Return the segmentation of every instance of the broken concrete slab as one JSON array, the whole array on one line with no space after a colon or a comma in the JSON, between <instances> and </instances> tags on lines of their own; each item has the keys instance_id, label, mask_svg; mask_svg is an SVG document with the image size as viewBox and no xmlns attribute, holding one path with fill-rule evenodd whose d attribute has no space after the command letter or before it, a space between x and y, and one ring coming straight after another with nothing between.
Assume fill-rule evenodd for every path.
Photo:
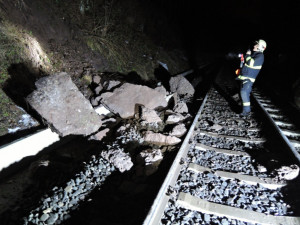
<instances>
[{"instance_id":1,"label":"broken concrete slab","mask_svg":"<svg viewBox=\"0 0 300 225\"><path fill-rule=\"evenodd\" d=\"M72 135L82 135L86 136L97 131L101 126L101 120L99 116L95 111L89 101L85 98L72 81L70 77L67 73L59 73L53 75L47 76L40 79L35 83L37 89L26 98L27 101L42 117L46 119L48 123L54 127L61 136Z\"/></svg>"},{"instance_id":2,"label":"broken concrete slab","mask_svg":"<svg viewBox=\"0 0 300 225\"><path fill-rule=\"evenodd\" d=\"M144 141L150 144L154 144L159 146L168 145L175 145L181 142L181 139L178 138L173 136L164 135L159 133L155 133L151 131L146 131L144 135Z\"/></svg>"},{"instance_id":3,"label":"broken concrete slab","mask_svg":"<svg viewBox=\"0 0 300 225\"><path fill-rule=\"evenodd\" d=\"M191 83L184 77L180 75L177 76L173 77L172 77L169 82L171 92L176 92L180 95L186 95L193 96L195 92L195 90Z\"/></svg>"},{"instance_id":4,"label":"broken concrete slab","mask_svg":"<svg viewBox=\"0 0 300 225\"><path fill-rule=\"evenodd\" d=\"M128 83L124 83L121 87L117 88L109 95L102 95L101 94L102 98L101 102L112 112L120 115L120 117L124 119L133 117L135 113L136 105L142 105L150 109L155 109L161 107L166 107L167 103L163 94L156 91L146 86L138 85Z\"/></svg>"}]
</instances>

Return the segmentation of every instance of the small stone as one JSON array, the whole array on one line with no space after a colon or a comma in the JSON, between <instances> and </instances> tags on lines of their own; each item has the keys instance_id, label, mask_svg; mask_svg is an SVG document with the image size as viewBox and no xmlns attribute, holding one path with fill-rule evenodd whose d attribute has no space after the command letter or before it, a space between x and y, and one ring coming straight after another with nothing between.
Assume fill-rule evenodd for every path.
<instances>
[{"instance_id":1,"label":"small stone","mask_svg":"<svg viewBox=\"0 0 300 225\"><path fill-rule=\"evenodd\" d=\"M48 208L43 211L44 214L49 213L52 211L52 208Z\"/></svg>"},{"instance_id":2,"label":"small stone","mask_svg":"<svg viewBox=\"0 0 300 225\"><path fill-rule=\"evenodd\" d=\"M40 218L40 221L45 221L49 218L49 214L44 213Z\"/></svg>"},{"instance_id":3,"label":"small stone","mask_svg":"<svg viewBox=\"0 0 300 225\"><path fill-rule=\"evenodd\" d=\"M62 219L66 220L72 217L68 214L67 214L63 216L65 217Z\"/></svg>"},{"instance_id":4,"label":"small stone","mask_svg":"<svg viewBox=\"0 0 300 225\"><path fill-rule=\"evenodd\" d=\"M221 220L222 225L229 225L229 224L228 220L224 219Z\"/></svg>"},{"instance_id":5,"label":"small stone","mask_svg":"<svg viewBox=\"0 0 300 225\"><path fill-rule=\"evenodd\" d=\"M204 220L208 223L210 222L210 218L211 219L209 214L205 214L204 216Z\"/></svg>"},{"instance_id":6,"label":"small stone","mask_svg":"<svg viewBox=\"0 0 300 225\"><path fill-rule=\"evenodd\" d=\"M99 84L101 80L101 77L98 75L97 75L93 77L93 82L97 84Z\"/></svg>"},{"instance_id":7,"label":"small stone","mask_svg":"<svg viewBox=\"0 0 300 225\"><path fill-rule=\"evenodd\" d=\"M54 224L58 218L58 214L54 213L56 214L50 214L50 218L45 222L48 224Z\"/></svg>"},{"instance_id":8,"label":"small stone","mask_svg":"<svg viewBox=\"0 0 300 225\"><path fill-rule=\"evenodd\" d=\"M101 94L100 93L103 89L102 85L100 85L96 87L95 90L95 94L97 95Z\"/></svg>"},{"instance_id":9,"label":"small stone","mask_svg":"<svg viewBox=\"0 0 300 225\"><path fill-rule=\"evenodd\" d=\"M267 172L267 168L261 165L260 164L257 168L260 173L262 173Z\"/></svg>"},{"instance_id":10,"label":"small stone","mask_svg":"<svg viewBox=\"0 0 300 225\"><path fill-rule=\"evenodd\" d=\"M64 190L66 190L64 191L68 193L72 191L72 185L68 185Z\"/></svg>"},{"instance_id":11,"label":"small stone","mask_svg":"<svg viewBox=\"0 0 300 225\"><path fill-rule=\"evenodd\" d=\"M290 166L283 166L279 169L277 171L278 175L281 179L292 180L296 178L299 174L299 167L296 165L292 165Z\"/></svg>"}]
</instances>

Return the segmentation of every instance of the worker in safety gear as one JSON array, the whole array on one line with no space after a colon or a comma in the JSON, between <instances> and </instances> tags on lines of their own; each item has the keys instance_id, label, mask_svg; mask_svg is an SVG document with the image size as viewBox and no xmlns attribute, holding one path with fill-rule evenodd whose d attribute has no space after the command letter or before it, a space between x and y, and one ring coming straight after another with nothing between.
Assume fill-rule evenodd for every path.
<instances>
[{"instance_id":1,"label":"worker in safety gear","mask_svg":"<svg viewBox=\"0 0 300 225\"><path fill-rule=\"evenodd\" d=\"M242 81L240 94L242 99L243 106L243 110L241 114L239 115L245 116L249 115L249 114L251 110L250 105L250 94L252 90L252 87L258 74L261 69L264 62L264 55L263 53L267 46L265 41L261 39L257 41L256 41L252 51L250 50L247 51L245 57L245 62L241 70L241 74L236 79Z\"/></svg>"}]
</instances>

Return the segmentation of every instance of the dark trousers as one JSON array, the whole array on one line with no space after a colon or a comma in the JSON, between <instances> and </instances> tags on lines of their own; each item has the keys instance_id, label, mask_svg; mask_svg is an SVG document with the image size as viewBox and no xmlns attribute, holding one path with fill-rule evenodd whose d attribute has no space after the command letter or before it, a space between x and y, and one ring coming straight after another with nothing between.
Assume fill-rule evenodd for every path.
<instances>
[{"instance_id":1,"label":"dark trousers","mask_svg":"<svg viewBox=\"0 0 300 225\"><path fill-rule=\"evenodd\" d=\"M250 104L250 94L252 90L253 82L247 79L242 81L240 94L242 99L243 105L243 113L247 113L251 111Z\"/></svg>"}]
</instances>

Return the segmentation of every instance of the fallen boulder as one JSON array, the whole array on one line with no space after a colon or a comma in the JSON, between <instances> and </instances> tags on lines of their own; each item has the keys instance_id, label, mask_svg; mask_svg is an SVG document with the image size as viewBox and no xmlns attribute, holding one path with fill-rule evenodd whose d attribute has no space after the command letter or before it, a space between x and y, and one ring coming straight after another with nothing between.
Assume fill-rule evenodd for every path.
<instances>
[{"instance_id":1,"label":"fallen boulder","mask_svg":"<svg viewBox=\"0 0 300 225\"><path fill-rule=\"evenodd\" d=\"M188 113L188 108L185 102L182 101L178 102L177 101L177 105L176 103L173 109L174 112L179 113Z\"/></svg>"},{"instance_id":2,"label":"fallen boulder","mask_svg":"<svg viewBox=\"0 0 300 225\"><path fill-rule=\"evenodd\" d=\"M179 124L175 126L169 134L172 136L181 137L187 132L187 130L184 124Z\"/></svg>"},{"instance_id":3,"label":"fallen boulder","mask_svg":"<svg viewBox=\"0 0 300 225\"><path fill-rule=\"evenodd\" d=\"M47 76L40 79L35 83L37 89L26 98L27 102L51 125L56 129L61 136L71 135L69 134L78 135L83 135L85 136L95 132L101 127L101 120L99 116L95 111L89 101L85 98L72 81L70 77L67 73L59 73L53 75Z\"/></svg>"},{"instance_id":4,"label":"fallen boulder","mask_svg":"<svg viewBox=\"0 0 300 225\"><path fill-rule=\"evenodd\" d=\"M180 114L173 114L168 116L166 121L164 122L167 124L173 124L178 123L184 120L186 118Z\"/></svg>"},{"instance_id":5,"label":"fallen boulder","mask_svg":"<svg viewBox=\"0 0 300 225\"><path fill-rule=\"evenodd\" d=\"M151 131L146 131L144 135L144 141L150 144L154 144L159 146L168 145L175 145L181 142L181 139L177 138L178 137L164 135L159 133L155 133Z\"/></svg>"},{"instance_id":6,"label":"fallen boulder","mask_svg":"<svg viewBox=\"0 0 300 225\"><path fill-rule=\"evenodd\" d=\"M93 140L100 141L104 138L109 131L110 131L109 128L107 128L105 129L100 131L90 137L89 140Z\"/></svg>"},{"instance_id":7,"label":"fallen boulder","mask_svg":"<svg viewBox=\"0 0 300 225\"><path fill-rule=\"evenodd\" d=\"M123 149L119 147L115 146L112 146L115 148L111 148L105 151L103 151L101 152L101 156L115 166L121 172L123 172L127 170L130 170L133 165L131 158L128 153L125 153Z\"/></svg>"},{"instance_id":8,"label":"fallen boulder","mask_svg":"<svg viewBox=\"0 0 300 225\"><path fill-rule=\"evenodd\" d=\"M167 95L167 91L166 91L165 87L163 87L162 85L155 88L155 90L159 92L160 93L162 93L165 97Z\"/></svg>"},{"instance_id":9,"label":"fallen boulder","mask_svg":"<svg viewBox=\"0 0 300 225\"><path fill-rule=\"evenodd\" d=\"M193 96L195 92L195 90L191 83L184 77L180 75L177 76L173 77L172 77L169 82L171 92L176 92L180 95L186 95Z\"/></svg>"},{"instance_id":10,"label":"fallen boulder","mask_svg":"<svg viewBox=\"0 0 300 225\"><path fill-rule=\"evenodd\" d=\"M157 114L155 110L146 108L147 107L142 106L141 109L141 119L145 121L147 123L162 123L162 120L161 119Z\"/></svg>"},{"instance_id":11,"label":"fallen boulder","mask_svg":"<svg viewBox=\"0 0 300 225\"><path fill-rule=\"evenodd\" d=\"M139 155L139 156L142 160L144 164L144 173L147 177L148 176L156 172L158 168L158 167L161 162L163 158L162 153L160 149L145 149L147 150L143 150Z\"/></svg>"},{"instance_id":12,"label":"fallen boulder","mask_svg":"<svg viewBox=\"0 0 300 225\"><path fill-rule=\"evenodd\" d=\"M122 82L115 80L111 80L109 81L105 81L103 85L107 91L109 91L113 89L113 88L117 86Z\"/></svg>"},{"instance_id":13,"label":"fallen boulder","mask_svg":"<svg viewBox=\"0 0 300 225\"><path fill-rule=\"evenodd\" d=\"M102 98L101 102L112 112L120 115L120 117L124 119L133 117L135 113L135 109L136 105L142 105L150 109L154 109L160 107L166 107L167 105L164 94L158 92L146 86L138 85L128 83L124 83L121 87L117 88L109 95L102 95L101 94Z\"/></svg>"}]
</instances>

